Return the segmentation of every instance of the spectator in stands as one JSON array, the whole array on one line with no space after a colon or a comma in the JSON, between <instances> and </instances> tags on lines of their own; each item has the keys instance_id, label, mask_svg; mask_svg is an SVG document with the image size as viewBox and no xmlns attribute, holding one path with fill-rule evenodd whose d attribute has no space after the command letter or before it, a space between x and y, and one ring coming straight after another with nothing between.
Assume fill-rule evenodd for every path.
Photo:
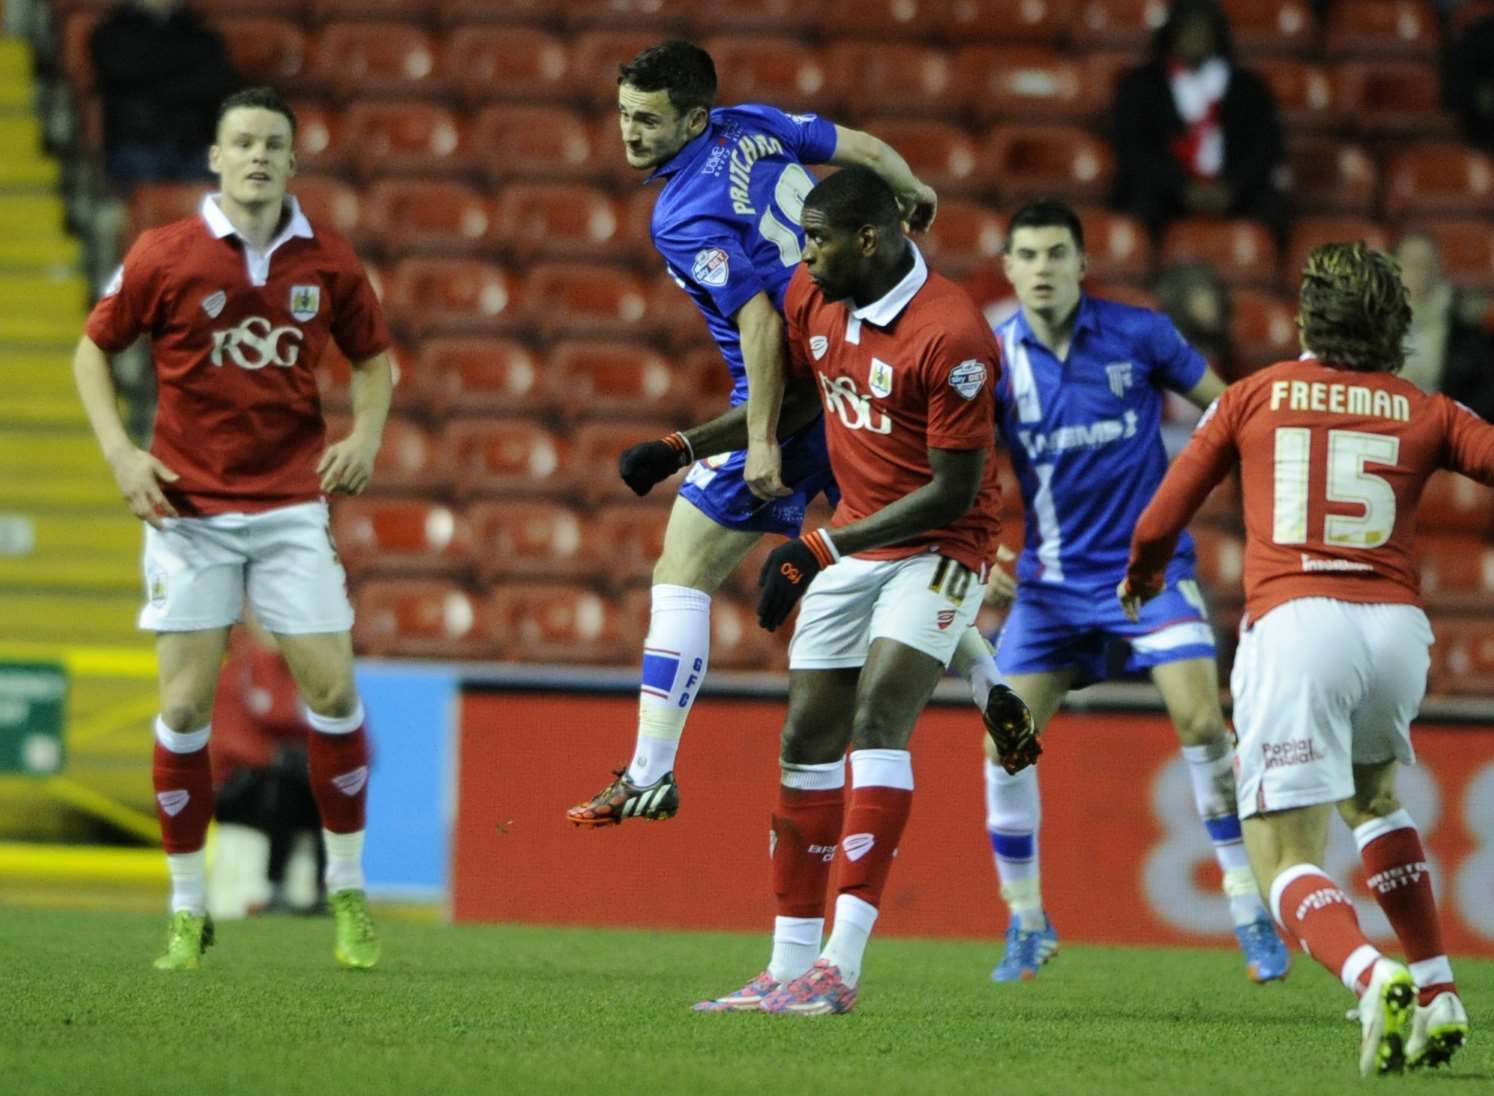
<instances>
[{"instance_id":1,"label":"spectator in stands","mask_svg":"<svg viewBox=\"0 0 1494 1096\"><path fill-rule=\"evenodd\" d=\"M317 859L316 879L320 888L325 866L320 817L310 781L306 740L310 731L295 680L273 637L245 608L243 625L235 630L220 677L212 717L213 734L209 743L217 799L216 818L220 823L241 825L263 832L269 842L268 877L271 897L266 910L321 911L325 896L319 892L312 903L295 906L284 895L286 868L300 834L309 834Z\"/></svg>"},{"instance_id":2,"label":"spectator in stands","mask_svg":"<svg viewBox=\"0 0 1494 1096\"><path fill-rule=\"evenodd\" d=\"M1465 137L1471 143L1494 153L1494 14L1469 24L1447 51L1444 72L1444 99L1448 108L1459 116Z\"/></svg>"},{"instance_id":3,"label":"spectator in stands","mask_svg":"<svg viewBox=\"0 0 1494 1096\"><path fill-rule=\"evenodd\" d=\"M221 35L178 0L128 0L113 9L94 29L89 45L103 107L105 169L112 182L125 192L141 181L174 181L210 178L205 151L212 142L218 105L239 83Z\"/></svg>"},{"instance_id":4,"label":"spectator in stands","mask_svg":"<svg viewBox=\"0 0 1494 1096\"><path fill-rule=\"evenodd\" d=\"M1436 241L1424 232L1409 232L1400 239L1394 251L1413 312L1402 375L1427 392L1441 392L1466 405L1486 420L1494 418L1494 336L1487 327L1488 302L1479 296L1458 290L1446 279Z\"/></svg>"},{"instance_id":5,"label":"spectator in stands","mask_svg":"<svg viewBox=\"0 0 1494 1096\"><path fill-rule=\"evenodd\" d=\"M1113 113L1113 140L1116 156L1114 206L1143 220L1154 233L1172 218L1190 215L1252 217L1279 228L1285 208L1277 180L1285 155L1283 128L1275 102L1261 77L1235 64L1230 28L1216 0L1177 0L1154 36L1151 60L1123 75L1117 84Z\"/></svg>"}]
</instances>

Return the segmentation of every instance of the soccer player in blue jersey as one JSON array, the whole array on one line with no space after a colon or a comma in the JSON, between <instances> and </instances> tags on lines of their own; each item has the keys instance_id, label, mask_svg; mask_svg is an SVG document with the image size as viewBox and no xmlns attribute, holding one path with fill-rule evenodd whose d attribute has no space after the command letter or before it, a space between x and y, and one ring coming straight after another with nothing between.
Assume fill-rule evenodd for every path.
<instances>
[{"instance_id":1,"label":"soccer player in blue jersey","mask_svg":"<svg viewBox=\"0 0 1494 1096\"><path fill-rule=\"evenodd\" d=\"M568 819L580 826L611 826L630 818L671 818L680 803L673 767L685 721L707 669L711 596L765 532L797 537L807 504L821 492L835 496L816 391L785 393L784 292L805 244L800 218L804 198L816 183L805 164L863 165L890 184L909 229L927 229L936 212L936 197L893 148L870 134L839 126L812 114L788 114L766 104L713 108L717 79L710 54L689 42L669 41L646 49L618 71L618 112L627 162L662 184L651 223L652 238L671 275L699 307L735 381L730 403L745 415L748 448L729 452L715 447L717 421L628 449L620 458L620 474L639 496L686 465L692 466L675 502L653 578L651 623L644 647L637 739L631 762L600 793L568 810ZM987 689L976 694L984 712Z\"/></svg>"},{"instance_id":2,"label":"soccer player in blue jersey","mask_svg":"<svg viewBox=\"0 0 1494 1096\"><path fill-rule=\"evenodd\" d=\"M1219 701L1213 637L1195 581L1193 543L1185 532L1167 572L1167 587L1132 624L1120 610L1112 593L1126 569L1131 531L1167 469L1159 427L1164 388L1178 392L1203 409L1223 391L1224 384L1162 314L1088 296L1080 289L1085 270L1083 229L1077 214L1064 203L1042 199L1021 208L1010 223L1003 267L1022 307L996 329L1005 366L996 391L998 424L1008 447L1025 507L1025 541L1014 578L997 576L995 598L1016 597L997 644L996 661L1004 680L1027 704L1041 729L1067 693L1105 678L1108 650L1117 640L1129 647L1127 670L1149 670L1174 724L1187 762L1197 806L1213 843L1249 976L1258 983L1284 977L1289 958L1262 903L1244 851L1235 804L1231 746ZM992 973L993 981L1029 980L1057 949L1057 935L1042 906L1038 859L1039 797L1035 768L1008 775L995 761L987 743L987 823L1003 895L1012 913L1004 957Z\"/></svg>"}]
</instances>

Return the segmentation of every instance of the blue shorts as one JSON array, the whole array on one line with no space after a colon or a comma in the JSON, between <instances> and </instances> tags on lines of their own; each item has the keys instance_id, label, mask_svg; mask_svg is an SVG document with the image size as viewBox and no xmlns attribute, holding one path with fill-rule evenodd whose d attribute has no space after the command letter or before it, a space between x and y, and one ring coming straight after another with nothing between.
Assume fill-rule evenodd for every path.
<instances>
[{"instance_id":1,"label":"blue shorts","mask_svg":"<svg viewBox=\"0 0 1494 1096\"><path fill-rule=\"evenodd\" d=\"M790 538L799 535L807 505L823 491L832 506L839 502L839 492L834 479L825 442L823 419L818 417L815 422L781 444L782 480L794 493L774 500L763 500L752 494L742 477L747 451L741 450L695 462L678 493L717 524L733 530L779 533Z\"/></svg>"},{"instance_id":2,"label":"blue shorts","mask_svg":"<svg viewBox=\"0 0 1494 1096\"><path fill-rule=\"evenodd\" d=\"M1164 592L1144 605L1137 623L1128 620L1112 586L1102 589L1023 582L996 643L997 666L1003 674L1038 673L1074 668L1077 672L1074 689L1108 679L1113 668L1134 672L1170 662L1216 656L1213 632L1191 570L1170 577ZM1120 658L1111 659L1118 644L1123 646L1124 667L1117 667Z\"/></svg>"}]
</instances>

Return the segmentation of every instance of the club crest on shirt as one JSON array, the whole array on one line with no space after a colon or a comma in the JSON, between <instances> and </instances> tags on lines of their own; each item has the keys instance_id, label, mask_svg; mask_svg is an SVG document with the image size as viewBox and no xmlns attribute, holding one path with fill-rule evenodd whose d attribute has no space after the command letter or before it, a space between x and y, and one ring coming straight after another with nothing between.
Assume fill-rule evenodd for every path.
<instances>
[{"instance_id":1,"label":"club crest on shirt","mask_svg":"<svg viewBox=\"0 0 1494 1096\"><path fill-rule=\"evenodd\" d=\"M218 317L226 303L226 292L218 290L205 297L201 303L201 307L210 320Z\"/></svg>"},{"instance_id":2,"label":"club crest on shirt","mask_svg":"<svg viewBox=\"0 0 1494 1096\"><path fill-rule=\"evenodd\" d=\"M1105 368L1110 388L1115 396L1122 397L1126 390L1133 384L1133 363L1129 361L1106 363Z\"/></svg>"},{"instance_id":3,"label":"club crest on shirt","mask_svg":"<svg viewBox=\"0 0 1494 1096\"><path fill-rule=\"evenodd\" d=\"M729 277L729 260L725 251L718 248L705 248L696 253L691 276L699 284L714 287L720 287L727 284Z\"/></svg>"},{"instance_id":4,"label":"club crest on shirt","mask_svg":"<svg viewBox=\"0 0 1494 1096\"><path fill-rule=\"evenodd\" d=\"M878 398L886 398L891 394L893 382L893 370L891 365L877 358L873 357L868 380L869 388L872 395Z\"/></svg>"},{"instance_id":5,"label":"club crest on shirt","mask_svg":"<svg viewBox=\"0 0 1494 1096\"><path fill-rule=\"evenodd\" d=\"M290 292L290 312L297 321L305 322L315 317L319 310L320 298L320 285L292 285Z\"/></svg>"},{"instance_id":6,"label":"club crest on shirt","mask_svg":"<svg viewBox=\"0 0 1494 1096\"><path fill-rule=\"evenodd\" d=\"M828 348L828 341L827 337L820 335L814 335L810 337L809 344L812 356L817 361L823 357Z\"/></svg>"},{"instance_id":7,"label":"club crest on shirt","mask_svg":"<svg viewBox=\"0 0 1494 1096\"><path fill-rule=\"evenodd\" d=\"M966 400L974 399L984 385L987 377L987 371L985 365L977 359L970 359L961 363L951 372L948 383Z\"/></svg>"}]
</instances>

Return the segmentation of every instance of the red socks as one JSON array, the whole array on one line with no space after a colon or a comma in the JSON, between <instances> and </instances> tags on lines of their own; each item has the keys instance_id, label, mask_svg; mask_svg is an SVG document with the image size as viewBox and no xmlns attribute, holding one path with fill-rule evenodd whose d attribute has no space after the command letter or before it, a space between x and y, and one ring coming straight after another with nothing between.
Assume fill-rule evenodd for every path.
<instances>
[{"instance_id":1,"label":"red socks","mask_svg":"<svg viewBox=\"0 0 1494 1096\"><path fill-rule=\"evenodd\" d=\"M1366 873L1368 888L1392 925L1421 991L1423 1005L1439 993L1454 989L1452 971L1445 952L1429 867L1420 836L1407 811L1401 810L1363 824L1353 831Z\"/></svg>"},{"instance_id":2,"label":"red socks","mask_svg":"<svg viewBox=\"0 0 1494 1096\"><path fill-rule=\"evenodd\" d=\"M334 833L354 833L365 829L369 756L368 742L361 705L355 715L342 720L308 713L314 731L308 736L309 765L312 788L324 828Z\"/></svg>"},{"instance_id":3,"label":"red socks","mask_svg":"<svg viewBox=\"0 0 1494 1096\"><path fill-rule=\"evenodd\" d=\"M188 752L178 754L161 743L164 726L158 721L152 768L158 816L161 827L163 850L169 854L193 853L204 847L207 830L214 812L215 800L209 754L207 748L208 728L184 734L164 731L174 745L192 745L200 736L201 744Z\"/></svg>"},{"instance_id":4,"label":"red socks","mask_svg":"<svg viewBox=\"0 0 1494 1096\"><path fill-rule=\"evenodd\" d=\"M1362 933L1350 897L1316 865L1298 864L1280 873L1272 883L1270 895L1272 911L1280 925L1299 939L1308 953L1352 990L1359 992L1367 982L1375 961L1382 956Z\"/></svg>"},{"instance_id":5,"label":"red socks","mask_svg":"<svg viewBox=\"0 0 1494 1096\"><path fill-rule=\"evenodd\" d=\"M841 833L844 805L844 785L829 788L801 789L780 785L778 806L772 817L772 848L773 880L778 917L823 918L825 914L826 892L835 850ZM837 765L839 772L832 775L843 781L843 765Z\"/></svg>"},{"instance_id":6,"label":"red socks","mask_svg":"<svg viewBox=\"0 0 1494 1096\"><path fill-rule=\"evenodd\" d=\"M906 750L868 749L851 752L853 787L841 842L841 863L839 871L839 894L852 896L878 908L896 851L910 814L913 791L913 782L910 755Z\"/></svg>"}]
</instances>

